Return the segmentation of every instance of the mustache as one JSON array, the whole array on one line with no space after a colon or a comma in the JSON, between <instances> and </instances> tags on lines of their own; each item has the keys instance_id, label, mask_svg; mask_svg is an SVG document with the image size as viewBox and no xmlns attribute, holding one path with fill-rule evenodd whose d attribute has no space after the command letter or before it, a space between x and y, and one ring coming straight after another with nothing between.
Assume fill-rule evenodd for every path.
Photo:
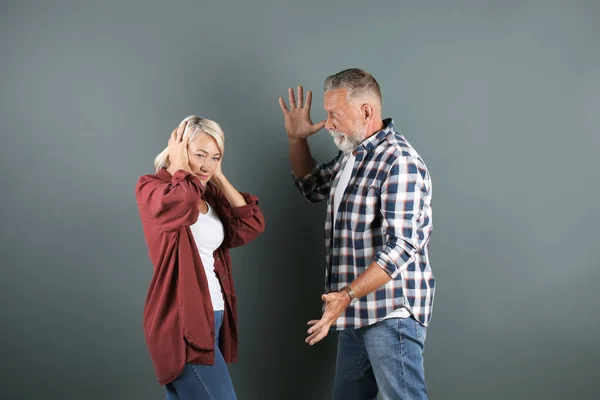
<instances>
[{"instance_id":1,"label":"mustache","mask_svg":"<svg viewBox=\"0 0 600 400\"><path fill-rule=\"evenodd\" d=\"M346 137L348 135L342 132L333 130L329 130L330 135L335 138Z\"/></svg>"}]
</instances>

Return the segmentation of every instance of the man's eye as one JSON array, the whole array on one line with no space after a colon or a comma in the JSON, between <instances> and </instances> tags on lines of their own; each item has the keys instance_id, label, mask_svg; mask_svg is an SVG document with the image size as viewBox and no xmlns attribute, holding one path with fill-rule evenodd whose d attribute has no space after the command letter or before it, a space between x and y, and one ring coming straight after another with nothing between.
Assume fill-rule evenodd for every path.
<instances>
[{"instance_id":1,"label":"man's eye","mask_svg":"<svg viewBox=\"0 0 600 400\"><path fill-rule=\"evenodd\" d=\"M219 161L219 157L214 157L213 160L215 161Z\"/></svg>"}]
</instances>

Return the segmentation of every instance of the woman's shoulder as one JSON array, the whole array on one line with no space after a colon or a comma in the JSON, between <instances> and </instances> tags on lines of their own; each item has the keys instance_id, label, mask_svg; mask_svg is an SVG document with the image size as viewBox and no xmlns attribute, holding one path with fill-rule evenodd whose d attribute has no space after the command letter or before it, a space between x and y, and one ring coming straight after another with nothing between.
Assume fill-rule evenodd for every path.
<instances>
[{"instance_id":1,"label":"woman's shoulder","mask_svg":"<svg viewBox=\"0 0 600 400\"><path fill-rule=\"evenodd\" d=\"M168 173L166 170L162 169L154 173L144 174L139 177L137 181L136 186L138 186L141 184L153 181L163 181L167 182L169 181L169 177L167 177Z\"/></svg>"}]
</instances>

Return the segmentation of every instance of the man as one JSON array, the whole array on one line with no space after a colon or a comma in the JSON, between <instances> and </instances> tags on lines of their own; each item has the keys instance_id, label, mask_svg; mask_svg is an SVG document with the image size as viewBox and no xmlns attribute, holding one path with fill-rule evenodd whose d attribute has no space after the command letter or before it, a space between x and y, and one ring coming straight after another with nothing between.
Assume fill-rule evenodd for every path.
<instances>
[{"instance_id":1,"label":"man","mask_svg":"<svg viewBox=\"0 0 600 400\"><path fill-rule=\"evenodd\" d=\"M289 142L292 172L296 186L310 203L327 200L327 214L325 226L326 261L324 311L320 320L309 321L307 343L313 345L323 339L331 329L340 330L334 385L334 398L341 400L375 399L378 393L383 399L427 399L427 390L424 376L423 353L426 332L431 316L434 294L435 281L430 267L428 251L432 223L431 200L432 191L430 175L421 157L403 136L397 132L391 119L382 120L380 87L373 76L359 69L348 69L325 79L324 105L328 119L317 123L311 122L310 113L312 93L308 91L304 102L303 88L299 85L297 101L293 89L289 89L289 109L283 99L279 98ZM328 129L340 151L330 163L319 164L312 158L307 138L324 127Z\"/></svg>"}]
</instances>

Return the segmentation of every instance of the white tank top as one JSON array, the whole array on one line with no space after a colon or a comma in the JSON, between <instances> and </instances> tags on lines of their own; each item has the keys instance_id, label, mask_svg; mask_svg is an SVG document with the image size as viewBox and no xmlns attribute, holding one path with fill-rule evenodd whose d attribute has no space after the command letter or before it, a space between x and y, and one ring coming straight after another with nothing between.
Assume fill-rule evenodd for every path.
<instances>
[{"instance_id":1,"label":"white tank top","mask_svg":"<svg viewBox=\"0 0 600 400\"><path fill-rule=\"evenodd\" d=\"M208 283L212 303L214 311L224 310L224 300L220 284L214 270L214 253L222 243L224 239L224 228L222 223L212 208L208 204L208 212L205 214L200 213L197 222L190 226L193 236L199 251Z\"/></svg>"}]
</instances>

